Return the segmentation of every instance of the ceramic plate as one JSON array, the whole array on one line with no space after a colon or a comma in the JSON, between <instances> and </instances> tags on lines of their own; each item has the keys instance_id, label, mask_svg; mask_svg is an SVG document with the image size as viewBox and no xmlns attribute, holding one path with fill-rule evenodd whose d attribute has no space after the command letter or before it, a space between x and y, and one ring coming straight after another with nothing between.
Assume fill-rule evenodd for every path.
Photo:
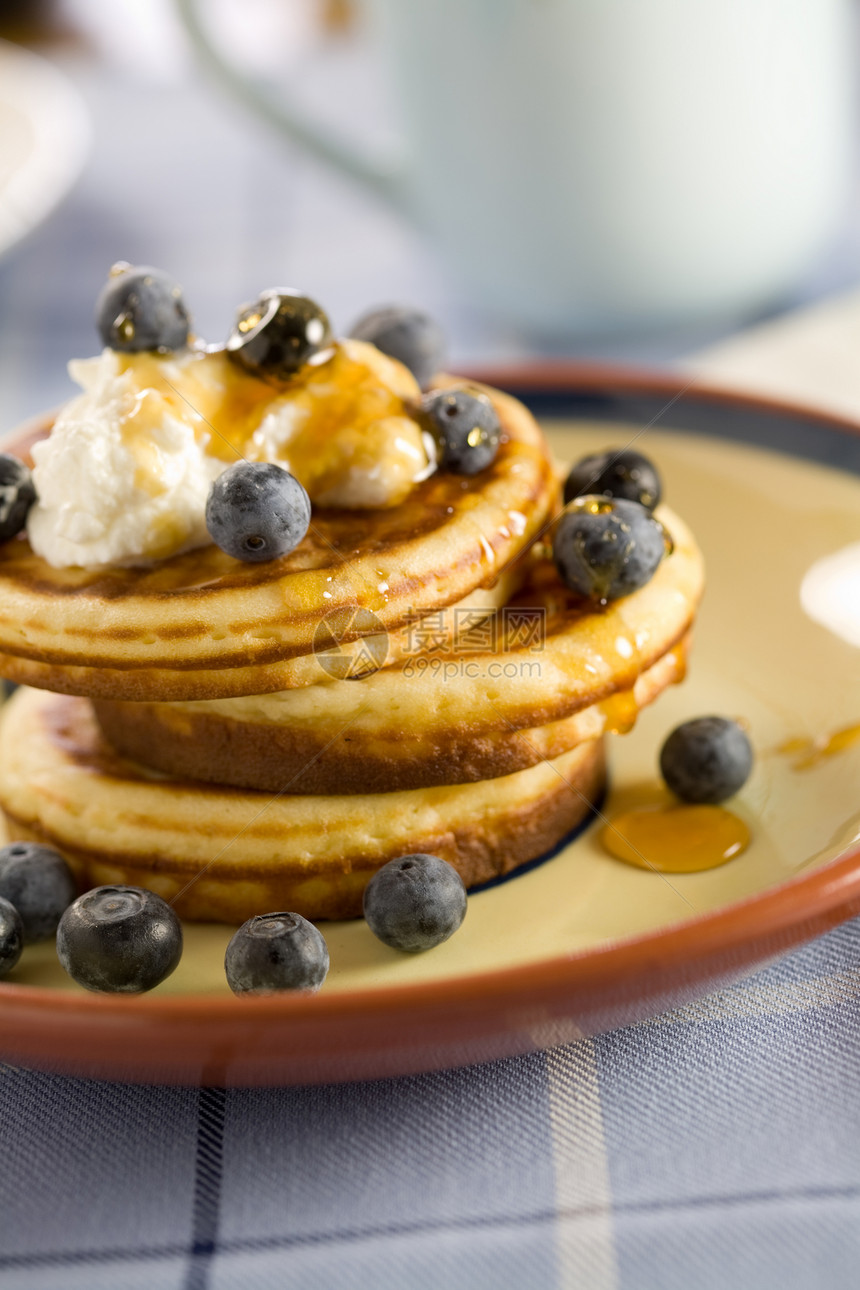
<instances>
[{"instance_id":1,"label":"ceramic plate","mask_svg":"<svg viewBox=\"0 0 860 1290\"><path fill-rule=\"evenodd\" d=\"M731 806L749 827L753 839L745 854L710 872L664 875L623 865L603 852L598 820L543 864L471 897L467 920L454 938L426 955L402 956L378 944L362 922L324 925L333 965L319 996L233 999L223 979L223 952L232 929L189 926L181 967L158 991L138 999L88 995L63 976L50 944L32 948L0 989L0 1054L11 1061L115 1078L222 1084L284 1083L377 1077L461 1064L522 1052L639 1019L715 987L860 910L860 434L857 427L811 412L699 389L681 390L670 380L555 367L532 373L493 372L492 379L526 399L541 417L561 460L634 441L659 464L668 501L692 524L705 554L709 577L687 679L643 713L631 734L610 737L611 785L602 813L610 819L634 799L659 796L656 753L672 726L694 715L721 713L746 721L758 756L753 776Z\"/></svg>"},{"instance_id":2,"label":"ceramic plate","mask_svg":"<svg viewBox=\"0 0 860 1290\"><path fill-rule=\"evenodd\" d=\"M45 219L78 177L88 150L90 134L89 121L83 102L72 84L51 63L23 48L0 40L0 255Z\"/></svg>"}]
</instances>

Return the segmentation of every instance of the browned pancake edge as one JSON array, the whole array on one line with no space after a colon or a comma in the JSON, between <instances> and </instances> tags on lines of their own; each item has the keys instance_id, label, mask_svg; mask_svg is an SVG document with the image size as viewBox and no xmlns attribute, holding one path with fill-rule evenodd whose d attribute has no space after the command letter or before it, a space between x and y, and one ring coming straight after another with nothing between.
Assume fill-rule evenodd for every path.
<instances>
[{"instance_id":1,"label":"browned pancake edge","mask_svg":"<svg viewBox=\"0 0 860 1290\"><path fill-rule=\"evenodd\" d=\"M61 850L85 886L117 882L145 886L173 902L178 913L187 919L238 923L256 914L287 908L315 919L359 916L362 892L369 878L388 860L417 850L436 853L455 865L469 888L507 873L549 851L588 816L603 787L605 774L603 741L594 739L553 761L491 782L357 797L279 797L149 777L106 747L82 700L24 693L14 698L0 728L0 802L12 839L39 839Z\"/></svg>"},{"instance_id":2,"label":"browned pancake edge","mask_svg":"<svg viewBox=\"0 0 860 1290\"><path fill-rule=\"evenodd\" d=\"M632 687L565 718L522 730L500 717L496 730L475 729L466 721L443 730L390 728L372 734L359 724L347 725L336 738L312 728L234 720L203 708L173 708L169 705L97 702L93 705L105 736L121 754L171 776L264 791L300 794L350 794L375 793L477 781L505 776L561 754L610 730L630 730L640 709L653 702L666 687L684 679L689 643L688 635L642 673Z\"/></svg>"}]
</instances>

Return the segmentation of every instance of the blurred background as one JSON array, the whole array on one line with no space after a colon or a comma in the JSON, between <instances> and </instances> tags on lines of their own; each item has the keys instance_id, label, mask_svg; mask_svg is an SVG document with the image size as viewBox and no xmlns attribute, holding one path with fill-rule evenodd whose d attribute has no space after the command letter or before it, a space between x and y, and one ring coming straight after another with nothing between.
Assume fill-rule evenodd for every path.
<instances>
[{"instance_id":1,"label":"blurred background","mask_svg":"<svg viewBox=\"0 0 860 1290\"><path fill-rule=\"evenodd\" d=\"M385 301L417 304L436 316L449 333L452 367L558 357L667 366L750 325L851 287L860 279L855 12L849 0L511 0L22 0L0 4L0 431L68 396L67 359L96 351L93 301L112 261L123 259L162 266L181 282L199 334L212 342L225 338L237 306L269 285L295 285L319 300L342 332L366 308Z\"/></svg>"}]
</instances>

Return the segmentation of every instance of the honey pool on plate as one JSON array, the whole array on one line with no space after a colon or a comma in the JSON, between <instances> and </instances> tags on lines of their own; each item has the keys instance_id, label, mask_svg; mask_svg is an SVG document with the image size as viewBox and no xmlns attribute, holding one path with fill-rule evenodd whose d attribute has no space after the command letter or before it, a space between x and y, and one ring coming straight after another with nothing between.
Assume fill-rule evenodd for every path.
<instances>
[{"instance_id":1,"label":"honey pool on plate","mask_svg":"<svg viewBox=\"0 0 860 1290\"><path fill-rule=\"evenodd\" d=\"M614 813L603 827L600 836L605 850L617 859L655 873L694 873L716 868L741 855L751 841L751 831L745 822L725 807L703 804L659 803Z\"/></svg>"},{"instance_id":2,"label":"honey pool on plate","mask_svg":"<svg viewBox=\"0 0 860 1290\"><path fill-rule=\"evenodd\" d=\"M702 437L648 432L638 446L656 461L664 477L667 502L690 521L706 558L707 586L685 680L640 715L631 734L610 738L610 791L602 812L608 820L658 800L658 749L669 730L689 717L716 713L745 718L757 757L752 777L738 796L723 805L751 834L747 849L717 867L694 873L659 873L612 859L601 844L599 820L549 862L472 897L464 925L451 940L424 955L404 956L378 943L362 921L321 924L332 958L324 993L448 979L550 959L682 922L773 886L808 867L825 863L860 835L860 739L848 734L860 725L860 651L804 615L798 588L812 563L856 541L860 532L860 479L763 450ZM158 993L227 992L222 959L231 928L187 925L184 960ZM563 461L630 441L640 427L577 424L548 426L554 451ZM78 990L59 968L52 945L30 947L9 980ZM630 721L622 697L612 717L619 730Z\"/></svg>"}]
</instances>

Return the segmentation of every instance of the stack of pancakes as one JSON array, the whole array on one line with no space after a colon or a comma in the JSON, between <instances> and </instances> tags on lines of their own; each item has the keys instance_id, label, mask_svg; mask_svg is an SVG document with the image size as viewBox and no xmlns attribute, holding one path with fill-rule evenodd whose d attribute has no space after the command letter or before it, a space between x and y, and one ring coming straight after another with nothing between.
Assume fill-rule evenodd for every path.
<instances>
[{"instance_id":1,"label":"stack of pancakes","mask_svg":"<svg viewBox=\"0 0 860 1290\"><path fill-rule=\"evenodd\" d=\"M238 922L258 913L285 908L315 919L357 916L367 879L386 861L412 851L435 852L456 866L470 888L545 854L588 816L604 785L604 731L629 728L638 709L683 675L686 645L704 579L699 551L683 522L665 508L658 512L674 543L651 581L637 593L600 609L565 589L542 539L558 506L558 480L541 433L523 406L490 390L504 434L495 463L473 478L437 472L392 511L315 511L308 535L292 554L265 564L243 565L212 546L167 559L148 569L52 569L20 537L0 549L0 674L26 685L7 706L0 735L0 801L11 837L46 841L64 853L84 884L129 883L156 890L186 918Z\"/></svg>"}]
</instances>

